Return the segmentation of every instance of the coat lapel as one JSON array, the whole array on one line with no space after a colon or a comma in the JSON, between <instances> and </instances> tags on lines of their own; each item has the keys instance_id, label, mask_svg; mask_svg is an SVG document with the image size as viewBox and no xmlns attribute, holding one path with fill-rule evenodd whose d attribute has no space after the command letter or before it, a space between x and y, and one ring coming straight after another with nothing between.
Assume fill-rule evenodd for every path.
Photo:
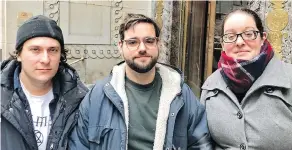
<instances>
[{"instance_id":1,"label":"coat lapel","mask_svg":"<svg viewBox=\"0 0 292 150\"><path fill-rule=\"evenodd\" d=\"M266 67L264 71L260 77L256 80L246 94L243 100L243 101L254 92L263 87L271 86L272 87L278 87L287 89L291 88L291 83L289 75L285 69L284 66L283 62L277 59L276 56L274 56Z\"/></svg>"},{"instance_id":2,"label":"coat lapel","mask_svg":"<svg viewBox=\"0 0 292 150\"><path fill-rule=\"evenodd\" d=\"M221 70L220 68L213 73L203 85L202 88L204 90L212 91L219 90L225 93L235 104L239 106L239 103L235 95L230 89L224 80L220 72Z\"/></svg>"}]
</instances>

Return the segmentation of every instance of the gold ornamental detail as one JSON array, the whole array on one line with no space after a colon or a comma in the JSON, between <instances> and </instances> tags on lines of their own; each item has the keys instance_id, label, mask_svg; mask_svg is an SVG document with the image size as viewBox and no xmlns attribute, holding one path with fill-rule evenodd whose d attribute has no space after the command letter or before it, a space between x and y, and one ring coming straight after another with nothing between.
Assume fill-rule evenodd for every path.
<instances>
[{"instance_id":1,"label":"gold ornamental detail","mask_svg":"<svg viewBox=\"0 0 292 150\"><path fill-rule=\"evenodd\" d=\"M163 4L163 0L157 0L156 3L157 3L156 6L156 15L155 20L157 23L157 24L159 27L161 29L163 25L162 17L163 13L163 9L164 5Z\"/></svg>"},{"instance_id":2,"label":"gold ornamental detail","mask_svg":"<svg viewBox=\"0 0 292 150\"><path fill-rule=\"evenodd\" d=\"M288 20L289 18L288 13L284 8L285 1L283 0L271 0L272 10L269 12L268 13L266 17L266 25L268 28L269 29L268 34L268 39L270 42L275 52L276 56L277 56L282 59L282 38L287 38L287 33L286 33L281 30L285 29L288 24Z\"/></svg>"}]
</instances>

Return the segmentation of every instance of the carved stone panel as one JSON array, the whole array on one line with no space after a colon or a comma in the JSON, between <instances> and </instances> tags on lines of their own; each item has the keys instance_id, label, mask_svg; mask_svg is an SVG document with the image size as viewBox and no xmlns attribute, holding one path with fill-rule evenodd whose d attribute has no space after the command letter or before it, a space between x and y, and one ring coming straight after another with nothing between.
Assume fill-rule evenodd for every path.
<instances>
[{"instance_id":1,"label":"carved stone panel","mask_svg":"<svg viewBox=\"0 0 292 150\"><path fill-rule=\"evenodd\" d=\"M68 52L67 58L70 59L79 59L83 58L90 59L119 59L121 55L117 47L116 46L106 45L66 45L65 48L66 50L67 48Z\"/></svg>"},{"instance_id":2,"label":"carved stone panel","mask_svg":"<svg viewBox=\"0 0 292 150\"><path fill-rule=\"evenodd\" d=\"M60 10L60 4L59 0L48 0L44 1L44 15L54 20L58 23L59 23L60 14L59 16Z\"/></svg>"},{"instance_id":3,"label":"carved stone panel","mask_svg":"<svg viewBox=\"0 0 292 150\"><path fill-rule=\"evenodd\" d=\"M82 81L87 84L92 84L97 80L109 75L112 68L118 62L122 61L122 58L117 46L119 39L119 32L118 34L119 26L123 18L125 13L141 13L149 16L151 9L151 2L145 1L137 1L137 2L117 0L99 1L78 1L74 0L70 1L59 1L55 0L53 1L44 1L44 14L49 17L57 21L62 28L65 40L65 47L68 51L68 63L72 65L78 72Z\"/></svg>"},{"instance_id":4,"label":"carved stone panel","mask_svg":"<svg viewBox=\"0 0 292 150\"><path fill-rule=\"evenodd\" d=\"M63 31L64 39L66 44L110 44L110 23L111 23L110 19L111 14L110 12L111 8L107 6L97 5L93 3L86 3L86 1L81 2L69 1L62 1L60 4L61 13L60 11L60 25Z\"/></svg>"}]
</instances>

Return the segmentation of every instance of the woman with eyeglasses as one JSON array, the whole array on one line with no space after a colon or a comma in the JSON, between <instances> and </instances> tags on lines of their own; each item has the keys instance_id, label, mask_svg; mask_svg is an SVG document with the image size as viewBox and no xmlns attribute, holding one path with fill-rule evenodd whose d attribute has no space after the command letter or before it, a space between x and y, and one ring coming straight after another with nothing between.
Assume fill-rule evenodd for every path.
<instances>
[{"instance_id":1,"label":"woman with eyeglasses","mask_svg":"<svg viewBox=\"0 0 292 150\"><path fill-rule=\"evenodd\" d=\"M272 46L266 39L267 35L263 30L264 29L260 18L254 11L247 9L237 9L228 14L223 21L222 28L223 33L222 38L222 44L223 50L218 65L218 69L206 81L202 87L201 102L206 106L208 125L215 144L215 149L266 150L292 150L292 65L280 61L275 55Z\"/></svg>"}]
</instances>

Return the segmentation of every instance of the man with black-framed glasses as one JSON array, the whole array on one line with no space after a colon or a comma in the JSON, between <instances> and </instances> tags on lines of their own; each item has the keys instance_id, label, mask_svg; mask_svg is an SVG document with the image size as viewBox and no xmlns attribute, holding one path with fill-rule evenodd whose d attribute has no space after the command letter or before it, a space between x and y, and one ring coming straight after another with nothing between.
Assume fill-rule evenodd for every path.
<instances>
[{"instance_id":1,"label":"man with black-framed glasses","mask_svg":"<svg viewBox=\"0 0 292 150\"><path fill-rule=\"evenodd\" d=\"M120 150L137 150L139 149L148 150L152 149L156 150L169 149L183 150L188 149L212 149L207 124L205 110L193 93L191 89L184 83L182 73L176 68L163 64L157 62L159 54L159 35L160 29L152 19L140 14L128 14L119 28L120 40L118 44L119 49L125 61L114 67L110 76L102 81L98 81L82 102L77 126L73 130L69 144L69 150Z\"/></svg>"}]
</instances>

